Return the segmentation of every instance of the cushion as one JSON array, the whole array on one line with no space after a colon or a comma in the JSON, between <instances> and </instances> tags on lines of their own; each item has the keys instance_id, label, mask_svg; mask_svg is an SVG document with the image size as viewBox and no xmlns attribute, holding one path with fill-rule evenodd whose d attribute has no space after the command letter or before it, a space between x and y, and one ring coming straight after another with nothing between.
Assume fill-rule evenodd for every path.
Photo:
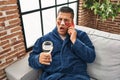
<instances>
[{"instance_id":1,"label":"cushion","mask_svg":"<svg viewBox=\"0 0 120 80\"><path fill-rule=\"evenodd\" d=\"M93 63L89 63L88 66L88 73L90 76L91 77L94 79L101 80L120 80L120 35L116 34L114 34L98 30L90 28L83 26L76 26L76 28L84 31L87 33L93 43L93 44L95 47L96 54L96 58L94 62Z\"/></svg>"},{"instance_id":2,"label":"cushion","mask_svg":"<svg viewBox=\"0 0 120 80\"><path fill-rule=\"evenodd\" d=\"M38 76L38 71L33 69L30 67L29 68L28 61L28 55L26 56L22 59L18 61L17 61L6 68L5 71L7 75L8 80L37 80L37 79L39 75Z\"/></svg>"}]
</instances>

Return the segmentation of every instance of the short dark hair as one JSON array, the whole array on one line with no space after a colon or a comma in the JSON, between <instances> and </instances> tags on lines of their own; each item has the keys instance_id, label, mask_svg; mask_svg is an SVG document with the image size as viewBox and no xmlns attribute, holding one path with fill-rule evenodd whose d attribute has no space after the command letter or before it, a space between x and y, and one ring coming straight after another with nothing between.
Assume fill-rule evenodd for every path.
<instances>
[{"instance_id":1,"label":"short dark hair","mask_svg":"<svg viewBox=\"0 0 120 80\"><path fill-rule=\"evenodd\" d=\"M60 8L58 12L59 15L59 12L67 13L71 13L73 19L74 17L74 13L73 9L67 6L64 6Z\"/></svg>"}]
</instances>

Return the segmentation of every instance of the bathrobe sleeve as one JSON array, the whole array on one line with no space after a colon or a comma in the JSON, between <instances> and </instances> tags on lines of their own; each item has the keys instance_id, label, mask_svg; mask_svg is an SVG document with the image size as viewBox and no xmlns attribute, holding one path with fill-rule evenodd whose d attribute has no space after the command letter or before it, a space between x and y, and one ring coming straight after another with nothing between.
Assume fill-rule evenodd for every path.
<instances>
[{"instance_id":1,"label":"bathrobe sleeve","mask_svg":"<svg viewBox=\"0 0 120 80\"><path fill-rule=\"evenodd\" d=\"M29 56L28 63L29 61L29 66L30 66L35 69L38 69L43 68L43 65L39 63L39 56L42 51L42 45L41 47L42 42L41 38L39 39L38 39L34 45L33 49Z\"/></svg>"},{"instance_id":2,"label":"bathrobe sleeve","mask_svg":"<svg viewBox=\"0 0 120 80\"><path fill-rule=\"evenodd\" d=\"M78 57L79 57L84 61L88 63L92 63L95 59L95 52L94 47L91 41L86 33L84 32L77 31L77 38L75 42L72 46L73 50Z\"/></svg>"}]
</instances>

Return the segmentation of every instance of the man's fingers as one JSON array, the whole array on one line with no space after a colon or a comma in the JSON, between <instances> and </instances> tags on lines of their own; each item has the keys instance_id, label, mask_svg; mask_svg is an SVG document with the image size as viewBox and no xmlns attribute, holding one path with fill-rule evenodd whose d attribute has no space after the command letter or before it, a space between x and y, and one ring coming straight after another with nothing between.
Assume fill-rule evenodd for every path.
<instances>
[{"instance_id":1,"label":"man's fingers","mask_svg":"<svg viewBox=\"0 0 120 80\"><path fill-rule=\"evenodd\" d=\"M48 65L50 65L51 59L50 57L46 58L41 59L41 64Z\"/></svg>"},{"instance_id":2,"label":"man's fingers","mask_svg":"<svg viewBox=\"0 0 120 80\"><path fill-rule=\"evenodd\" d=\"M40 64L49 65L50 65L50 62L43 62Z\"/></svg>"},{"instance_id":3,"label":"man's fingers","mask_svg":"<svg viewBox=\"0 0 120 80\"><path fill-rule=\"evenodd\" d=\"M52 57L50 53L41 53L40 55L39 62L42 64L46 65L50 65L50 62L52 62Z\"/></svg>"}]
</instances>

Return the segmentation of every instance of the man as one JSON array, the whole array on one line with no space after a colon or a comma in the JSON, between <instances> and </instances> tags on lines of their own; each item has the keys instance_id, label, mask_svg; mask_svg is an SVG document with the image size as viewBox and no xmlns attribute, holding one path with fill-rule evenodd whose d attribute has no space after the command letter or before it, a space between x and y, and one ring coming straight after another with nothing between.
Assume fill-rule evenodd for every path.
<instances>
[{"instance_id":1,"label":"man","mask_svg":"<svg viewBox=\"0 0 120 80\"><path fill-rule=\"evenodd\" d=\"M37 40L33 48L33 50L30 54L29 60L29 64L32 68L37 69L42 69L43 73L41 75L40 80L90 80L89 76L87 73L86 68L87 70L87 64L85 63L92 63L95 59L95 52L94 47L91 42L89 38L85 32L78 30L75 29L73 23L74 13L72 9L68 7L62 7L58 12L56 23L57 25L53 31L42 37ZM42 48L42 43L46 41L51 41L53 44L53 49L51 53L44 52Z\"/></svg>"}]
</instances>

